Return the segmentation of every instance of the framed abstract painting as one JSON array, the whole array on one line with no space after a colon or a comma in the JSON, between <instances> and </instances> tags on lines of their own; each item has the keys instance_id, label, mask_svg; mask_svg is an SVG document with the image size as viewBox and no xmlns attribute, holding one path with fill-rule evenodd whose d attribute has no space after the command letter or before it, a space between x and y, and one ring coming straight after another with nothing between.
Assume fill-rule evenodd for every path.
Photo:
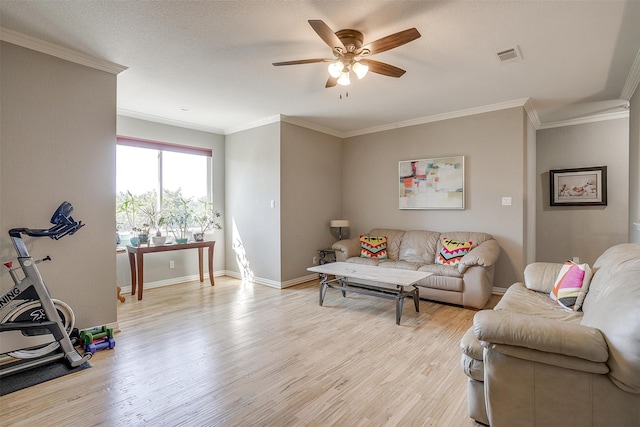
<instances>
[{"instance_id":1,"label":"framed abstract painting","mask_svg":"<svg viewBox=\"0 0 640 427\"><path fill-rule=\"evenodd\" d=\"M399 209L465 209L464 174L464 156L399 161Z\"/></svg>"}]
</instances>

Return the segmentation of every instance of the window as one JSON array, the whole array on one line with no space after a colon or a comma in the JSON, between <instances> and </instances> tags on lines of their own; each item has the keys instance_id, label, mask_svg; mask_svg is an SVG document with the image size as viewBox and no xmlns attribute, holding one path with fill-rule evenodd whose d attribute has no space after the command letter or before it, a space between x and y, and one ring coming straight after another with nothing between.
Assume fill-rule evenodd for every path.
<instances>
[{"instance_id":1,"label":"window","mask_svg":"<svg viewBox=\"0 0 640 427\"><path fill-rule=\"evenodd\" d=\"M212 153L210 149L195 148L132 138L119 137L116 149L116 224L121 236L126 239L142 233L150 234L160 229L163 235L171 234L172 230L167 220L170 216L172 208L182 201L187 204L193 217L188 225L190 229L194 227L196 214L212 206Z\"/></svg>"}]
</instances>

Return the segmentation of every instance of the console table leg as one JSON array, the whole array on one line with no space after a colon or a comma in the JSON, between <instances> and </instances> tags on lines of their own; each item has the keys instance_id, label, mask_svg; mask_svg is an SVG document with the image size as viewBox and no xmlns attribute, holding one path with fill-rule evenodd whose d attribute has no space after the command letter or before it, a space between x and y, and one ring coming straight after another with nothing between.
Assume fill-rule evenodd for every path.
<instances>
[{"instance_id":1,"label":"console table leg","mask_svg":"<svg viewBox=\"0 0 640 427\"><path fill-rule=\"evenodd\" d=\"M131 276L131 295L135 295L136 291L136 286L137 280L136 273L136 269L135 254L130 252L128 254L130 266Z\"/></svg>"},{"instance_id":2,"label":"console table leg","mask_svg":"<svg viewBox=\"0 0 640 427\"><path fill-rule=\"evenodd\" d=\"M199 266L199 277L201 284L204 280L203 271L203 248L197 248L198 252Z\"/></svg>"},{"instance_id":3,"label":"console table leg","mask_svg":"<svg viewBox=\"0 0 640 427\"><path fill-rule=\"evenodd\" d=\"M143 295L143 280L144 282L143 275L144 268L143 259L143 253L138 253L136 257L137 261L138 279L139 284L138 295L138 300L141 300Z\"/></svg>"},{"instance_id":4,"label":"console table leg","mask_svg":"<svg viewBox=\"0 0 640 427\"><path fill-rule=\"evenodd\" d=\"M208 248L208 259L209 275L211 287L215 285L214 278L214 266L213 262L214 254L214 249L215 241L213 245Z\"/></svg>"}]
</instances>

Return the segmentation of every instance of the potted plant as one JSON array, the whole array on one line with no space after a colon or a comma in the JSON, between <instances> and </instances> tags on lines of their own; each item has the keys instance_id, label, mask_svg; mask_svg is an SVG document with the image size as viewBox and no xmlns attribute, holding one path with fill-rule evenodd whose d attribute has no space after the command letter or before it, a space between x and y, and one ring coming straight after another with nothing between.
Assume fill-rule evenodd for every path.
<instances>
[{"instance_id":1,"label":"potted plant","mask_svg":"<svg viewBox=\"0 0 640 427\"><path fill-rule=\"evenodd\" d=\"M145 215L146 220L144 225L148 225L150 231L151 229L155 229L155 235L151 236L152 242L155 245L163 245L166 240L166 236L162 236L160 229L164 224L165 220L157 206L155 200L149 200L147 204L146 204L140 208L141 212Z\"/></svg>"},{"instance_id":2,"label":"potted plant","mask_svg":"<svg viewBox=\"0 0 640 427\"><path fill-rule=\"evenodd\" d=\"M139 231L140 229L138 225L139 218L138 217L140 209L139 198L127 190L126 194L124 194L122 200L117 208L116 214L121 214L125 219L129 226L129 230L133 232ZM133 246L137 246L138 242L138 236L135 237L131 236L130 241Z\"/></svg>"},{"instance_id":3,"label":"potted plant","mask_svg":"<svg viewBox=\"0 0 640 427\"><path fill-rule=\"evenodd\" d=\"M193 217L194 223L199 227L200 231L193 234L195 241L203 241L205 232L212 229L215 230L221 229L221 224L216 220L222 215L218 211L214 209L213 205L214 204L203 199L200 199Z\"/></svg>"},{"instance_id":4,"label":"potted plant","mask_svg":"<svg viewBox=\"0 0 640 427\"><path fill-rule=\"evenodd\" d=\"M176 243L186 243L188 240L187 235L193 219L193 211L191 198L184 198L181 194L180 190L172 194L172 197L166 199L167 205L164 217L165 224L174 236Z\"/></svg>"}]
</instances>

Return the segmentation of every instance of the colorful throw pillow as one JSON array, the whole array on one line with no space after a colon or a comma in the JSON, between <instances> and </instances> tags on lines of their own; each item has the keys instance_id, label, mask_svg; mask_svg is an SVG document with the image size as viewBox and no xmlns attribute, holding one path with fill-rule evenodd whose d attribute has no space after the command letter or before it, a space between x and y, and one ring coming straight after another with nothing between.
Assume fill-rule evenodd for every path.
<instances>
[{"instance_id":1,"label":"colorful throw pillow","mask_svg":"<svg viewBox=\"0 0 640 427\"><path fill-rule=\"evenodd\" d=\"M435 260L436 264L449 265L454 266L458 264L464 255L466 255L470 250L473 242L461 242L445 237L442 240L442 247Z\"/></svg>"},{"instance_id":2,"label":"colorful throw pillow","mask_svg":"<svg viewBox=\"0 0 640 427\"><path fill-rule=\"evenodd\" d=\"M575 311L579 310L587 293L592 275L592 272L588 264L577 264L571 261L567 261L561 269L557 278L550 296L552 300L557 301L559 305L569 310Z\"/></svg>"},{"instance_id":3,"label":"colorful throw pillow","mask_svg":"<svg viewBox=\"0 0 640 427\"><path fill-rule=\"evenodd\" d=\"M387 238L384 236L374 236L360 235L361 257L365 258L384 259L388 259L387 248Z\"/></svg>"}]
</instances>

